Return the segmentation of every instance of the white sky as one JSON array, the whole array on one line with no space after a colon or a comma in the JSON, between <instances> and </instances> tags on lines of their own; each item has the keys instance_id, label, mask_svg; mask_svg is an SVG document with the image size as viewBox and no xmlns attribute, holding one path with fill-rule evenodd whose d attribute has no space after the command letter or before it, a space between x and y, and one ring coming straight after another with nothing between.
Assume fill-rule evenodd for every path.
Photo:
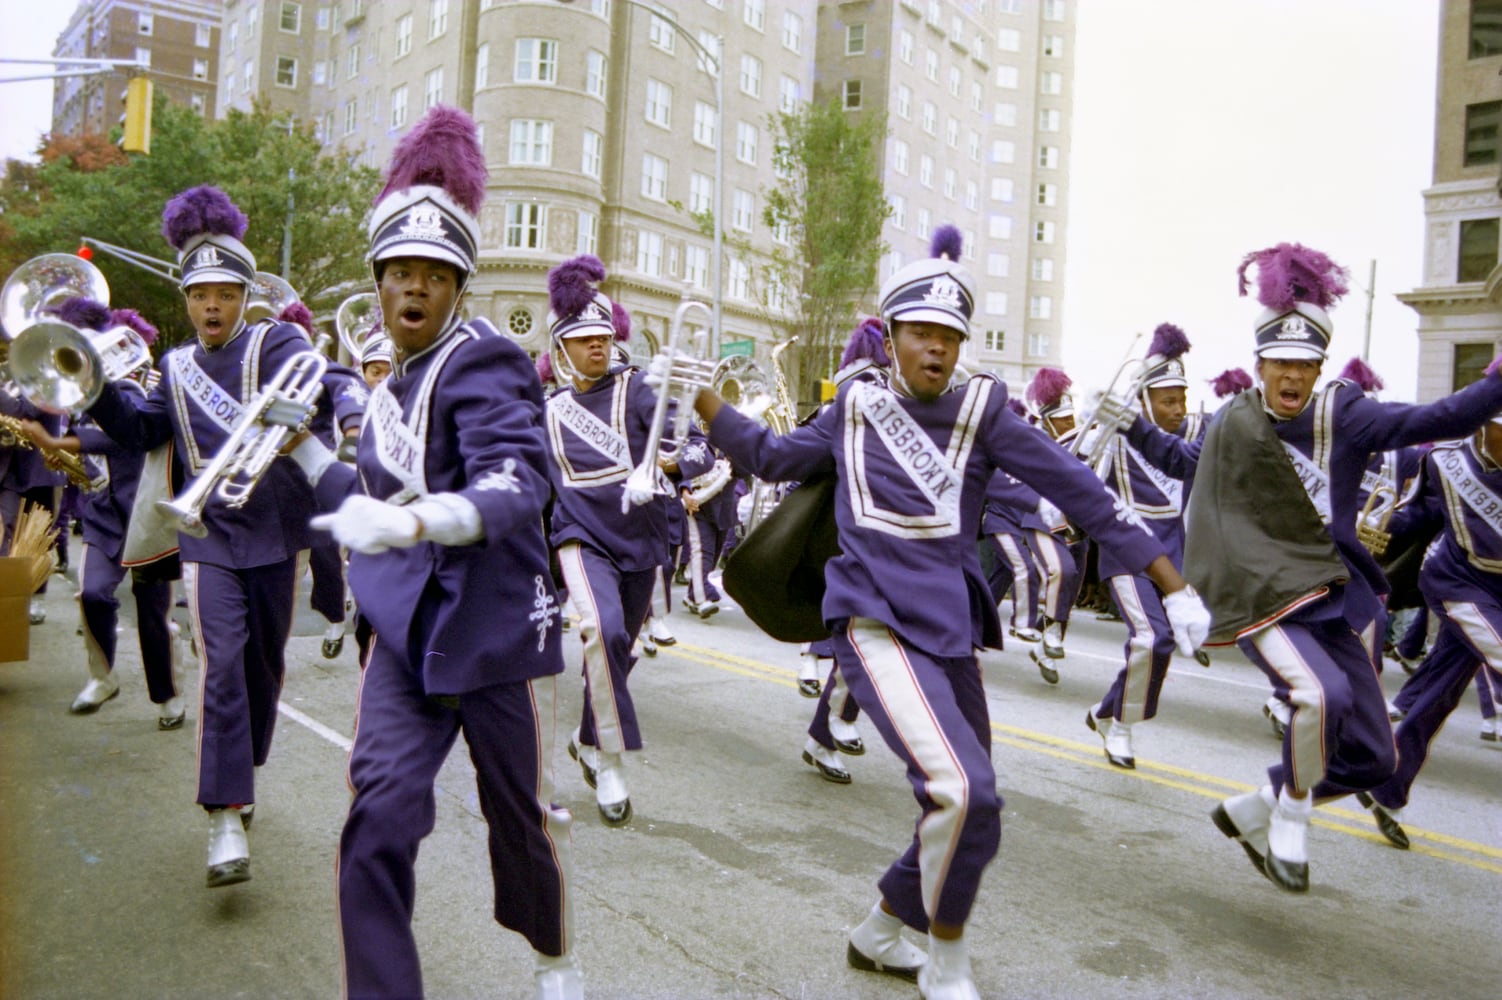
<instances>
[{"instance_id":1,"label":"white sky","mask_svg":"<svg viewBox=\"0 0 1502 1000\"><path fill-rule=\"evenodd\" d=\"M1195 346L1189 356L1193 400L1208 397L1202 381L1232 366L1249 367L1254 300L1236 298L1235 269L1244 253L1285 240L1313 245L1350 268L1356 285L1333 314L1336 328L1327 375L1362 349L1368 267L1378 261L1370 363L1387 381L1389 398L1412 398L1416 381L1417 315L1392 297L1417 286L1422 265L1422 190L1431 182L1438 1L1428 0L1077 0L1074 148L1071 164L1064 363L1080 390L1102 386L1119 368L1133 334L1168 320L1182 326ZM52 84L44 82L0 86L0 158L30 156L40 134L49 128ZM0 38L0 58L46 58L75 6L70 0L53 0L7 20ZM0 79L46 68L0 65Z\"/></svg>"}]
</instances>

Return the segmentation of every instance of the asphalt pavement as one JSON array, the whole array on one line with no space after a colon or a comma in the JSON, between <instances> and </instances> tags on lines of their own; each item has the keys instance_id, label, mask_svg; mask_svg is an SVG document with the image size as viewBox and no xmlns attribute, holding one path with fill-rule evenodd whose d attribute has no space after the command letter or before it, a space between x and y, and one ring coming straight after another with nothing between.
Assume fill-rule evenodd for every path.
<instances>
[{"instance_id":1,"label":"asphalt pavement","mask_svg":"<svg viewBox=\"0 0 1502 1000\"><path fill-rule=\"evenodd\" d=\"M1498 996L1502 914L1502 745L1478 740L1479 715L1470 693L1438 741L1405 818L1414 848L1394 850L1352 800L1320 807L1310 839L1312 890L1303 897L1277 891L1207 819L1217 799L1260 784L1279 747L1260 712L1267 684L1238 654L1217 652L1210 668L1176 661L1156 721L1135 727L1137 770L1113 769L1082 719L1118 669L1123 627L1081 613L1072 627L1058 685L1045 684L1020 643L983 655L1000 785L1006 798L1002 852L987 872L967 934L981 996L1037 998L1490 998ZM128 615L120 643L121 695L91 717L66 712L86 677L71 582L54 576L29 662L0 664L0 998L337 997L340 990L333 857L349 795L343 775L359 678L352 636L338 660L320 657L321 622L301 601L272 757L259 776L250 883L212 890L203 888L207 819L193 803L195 704L180 732L158 732ZM899 763L864 724L868 753L847 760L854 783L834 786L799 759L812 702L796 693L796 648L770 641L730 605L708 621L672 615L679 643L638 664L631 683L648 746L627 762L635 817L625 828L606 828L562 742L556 753L559 803L573 810L578 948L589 998L917 998L915 985L846 967L845 936L876 899L875 880L911 837L917 810ZM430 998L531 997L530 949L493 922L484 829L468 759L460 745L439 777L437 826L419 857L416 929ZM561 734L574 726L582 694L574 646L559 715ZM1403 678L1395 667L1383 677L1392 695Z\"/></svg>"}]
</instances>

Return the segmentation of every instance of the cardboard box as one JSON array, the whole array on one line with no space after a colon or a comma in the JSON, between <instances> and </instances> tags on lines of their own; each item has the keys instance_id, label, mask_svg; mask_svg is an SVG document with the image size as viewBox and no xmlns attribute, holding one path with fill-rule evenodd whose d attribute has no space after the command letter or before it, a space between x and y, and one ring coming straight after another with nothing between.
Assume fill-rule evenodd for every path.
<instances>
[{"instance_id":1,"label":"cardboard box","mask_svg":"<svg viewBox=\"0 0 1502 1000\"><path fill-rule=\"evenodd\" d=\"M13 557L2 557L0 561L0 662L23 661L29 659L29 604L32 593L33 560Z\"/></svg>"}]
</instances>

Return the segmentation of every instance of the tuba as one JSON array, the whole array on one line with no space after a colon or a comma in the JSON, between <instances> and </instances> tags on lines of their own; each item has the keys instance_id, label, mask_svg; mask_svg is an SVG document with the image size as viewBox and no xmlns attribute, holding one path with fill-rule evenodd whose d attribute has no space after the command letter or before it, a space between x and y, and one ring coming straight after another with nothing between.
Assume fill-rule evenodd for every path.
<instances>
[{"instance_id":1,"label":"tuba","mask_svg":"<svg viewBox=\"0 0 1502 1000\"><path fill-rule=\"evenodd\" d=\"M771 383L764 369L750 355L733 355L723 359L716 365L711 380L711 388L727 404L745 413L750 405L760 400L770 400Z\"/></svg>"},{"instance_id":2,"label":"tuba","mask_svg":"<svg viewBox=\"0 0 1502 1000\"><path fill-rule=\"evenodd\" d=\"M686 299L679 305L672 320L668 351L672 371L658 390L658 397L642 459L626 479L622 499L622 513L628 513L634 497L668 494L672 492L660 470L659 461L664 437L681 442L686 438L695 400L700 389L709 387L716 365L703 357L707 350L707 335L702 330L693 340L697 349L693 358L684 356L687 314L694 310L711 311L704 302ZM674 426L670 436L667 429L669 400L676 391L678 395Z\"/></svg>"},{"instance_id":3,"label":"tuba","mask_svg":"<svg viewBox=\"0 0 1502 1000\"><path fill-rule=\"evenodd\" d=\"M244 313L245 323L250 324L266 319L276 319L288 307L300 300L299 294L286 280L268 272L258 271L247 287Z\"/></svg>"},{"instance_id":4,"label":"tuba","mask_svg":"<svg viewBox=\"0 0 1502 1000\"><path fill-rule=\"evenodd\" d=\"M352 365L361 365L367 340L372 331L379 328L382 318L378 295L373 292L360 292L349 296L341 303L336 312L335 325L340 344L350 356Z\"/></svg>"},{"instance_id":5,"label":"tuba","mask_svg":"<svg viewBox=\"0 0 1502 1000\"><path fill-rule=\"evenodd\" d=\"M124 378L151 364L150 348L135 331L124 325L101 331L80 329L47 314L72 297L87 297L108 305L110 292L103 275L90 263L71 254L50 254L32 259L15 270L0 291L0 319L9 344L9 370L17 386L36 407L58 414L88 409L97 399L104 383Z\"/></svg>"}]
</instances>

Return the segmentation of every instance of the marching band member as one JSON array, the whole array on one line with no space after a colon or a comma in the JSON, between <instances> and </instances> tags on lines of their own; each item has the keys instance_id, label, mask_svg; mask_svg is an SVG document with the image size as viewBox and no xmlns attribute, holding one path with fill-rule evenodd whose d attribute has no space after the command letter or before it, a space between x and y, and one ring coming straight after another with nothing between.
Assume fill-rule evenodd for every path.
<instances>
[{"instance_id":1,"label":"marching band member","mask_svg":"<svg viewBox=\"0 0 1502 1000\"><path fill-rule=\"evenodd\" d=\"M56 518L59 489L65 481L65 475L49 468L39 450L12 446L0 448L0 551L8 552L19 515L27 503L45 509ZM45 412L32 404L22 396L0 390L0 412L7 416L39 422L51 436L62 436L66 418L62 415ZM44 598L48 584L45 578L38 590L31 596L29 604L29 622L34 625L44 624L46 615Z\"/></svg>"},{"instance_id":2,"label":"marching band member","mask_svg":"<svg viewBox=\"0 0 1502 1000\"><path fill-rule=\"evenodd\" d=\"M1128 630L1124 651L1125 662L1104 697L1087 714L1086 725L1103 738L1106 758L1114 767L1135 769L1131 726L1154 717L1176 643L1158 589L1144 574L1128 572L1107 549L1099 553L1100 576L1110 587ZM1183 567L1182 483L1162 473L1118 435L1108 446L1098 473L1111 491L1151 528L1178 569ZM1144 418L1167 433L1182 435L1187 409L1187 380L1181 356L1191 348L1187 337L1178 326L1164 322L1156 328L1148 350L1148 366L1141 379L1139 403Z\"/></svg>"},{"instance_id":3,"label":"marching band member","mask_svg":"<svg viewBox=\"0 0 1502 1000\"><path fill-rule=\"evenodd\" d=\"M382 330L369 334L363 344L361 356L359 360L361 377L368 389L373 391L391 375L392 369L393 346L390 338Z\"/></svg>"},{"instance_id":4,"label":"marching band member","mask_svg":"<svg viewBox=\"0 0 1502 1000\"><path fill-rule=\"evenodd\" d=\"M205 538L182 534L179 539L184 578L202 669L196 799L210 815L210 833L206 884L213 888L249 880L248 813L256 800L255 771L269 755L285 666L284 652L294 612L296 555L312 541L306 522L314 501L307 483L289 460L274 461L241 508L210 502L204 511ZM197 476L223 447L245 406L290 358L311 349L305 333L297 325L267 320L248 325L244 319L247 288L256 275L255 259L241 240L248 224L245 216L219 189L202 185L175 196L165 207L163 235L178 252L182 292L197 337L163 357L161 381L145 400L109 384L89 412L103 430L120 444L146 452L171 439L180 470ZM321 409L314 426L328 433L327 409Z\"/></svg>"},{"instance_id":5,"label":"marching band member","mask_svg":"<svg viewBox=\"0 0 1502 1000\"><path fill-rule=\"evenodd\" d=\"M1400 822L1413 784L1427 758L1431 743L1481 669L1502 664L1502 499L1502 418L1494 418L1467 441L1440 445L1429 452L1419 490L1395 515L1389 527L1394 538L1409 532L1431 535L1438 526L1439 538L1428 546L1420 572L1419 586L1440 627L1432 650L1402 688L1407 712L1396 728L1397 766L1391 777L1375 788L1357 794L1358 800L1372 812L1380 831L1395 846L1406 850L1411 844Z\"/></svg>"},{"instance_id":6,"label":"marching band member","mask_svg":"<svg viewBox=\"0 0 1502 1000\"><path fill-rule=\"evenodd\" d=\"M376 637L363 673L348 777L353 795L339 845L337 873L344 988L349 998L421 996L423 979L412 928L417 850L435 823L434 780L461 732L475 767L481 807L488 825L495 920L525 937L535 952L535 989L538 1000L569 1000L583 995L572 930L570 814L552 804L557 676L563 669L558 606L550 575L541 515L548 495L541 390L529 356L485 319L462 320L459 304L475 269L486 172L474 122L461 110L438 105L399 142L369 222L370 261L393 350L393 374L372 393L357 452L357 470L336 462L324 442L308 436L293 451L328 513L312 521L350 549L350 579L362 613L372 621Z\"/></svg>"},{"instance_id":7,"label":"marching band member","mask_svg":"<svg viewBox=\"0 0 1502 1000\"><path fill-rule=\"evenodd\" d=\"M1038 514L1041 497L1026 484L1004 472L997 471L988 487L981 532L992 549L993 561L988 580L994 601L998 604L1011 590L1013 599L1008 633L1024 642L1035 643L1041 641L1039 591L1043 577L1030 540L1033 531L1048 531L1048 526ZM1015 398L1008 398L1008 407L1023 420L1029 418L1025 406Z\"/></svg>"},{"instance_id":8,"label":"marching band member","mask_svg":"<svg viewBox=\"0 0 1502 1000\"><path fill-rule=\"evenodd\" d=\"M599 258L583 254L559 265L548 274L553 368L563 387L547 401L546 420L554 497L551 536L570 598L580 614L579 630L583 641L585 693L581 722L569 741L569 753L579 762L584 779L596 792L597 807L608 825L629 822L632 809L624 774L624 752L641 749L642 737L627 680L634 662L630 652L649 609L659 569L667 562L667 512L654 495L633 496L630 513L621 513L627 479L644 454L657 399L638 370L613 364L613 303L594 286L606 277ZM709 468L707 448L700 454L681 444L678 466L684 476L697 476Z\"/></svg>"},{"instance_id":9,"label":"marching band member","mask_svg":"<svg viewBox=\"0 0 1502 1000\"><path fill-rule=\"evenodd\" d=\"M69 708L73 714L91 714L119 694L119 681L114 672L119 602L115 595L126 571L121 560L129 520L144 462L144 453L118 445L86 419L76 422L68 435L58 439L34 420L22 423L32 441L39 447L88 455L87 466L105 482L100 490L82 494L78 518L82 527L83 547L77 580L89 679ZM176 730L184 724L185 710L176 649L169 626L173 580L179 576L175 554L157 565L133 567L131 571L139 641L150 699L158 708L158 729ZM113 310L98 301L77 297L65 301L57 311L59 320L82 329L100 331L122 325L129 325L149 345L156 340L157 330L131 309ZM119 389L144 402L147 364L118 382Z\"/></svg>"},{"instance_id":10,"label":"marching band member","mask_svg":"<svg viewBox=\"0 0 1502 1000\"><path fill-rule=\"evenodd\" d=\"M977 999L962 935L984 870L999 846L1001 800L991 759L988 711L975 649L1001 645L999 622L980 568L976 541L986 486L997 467L1006 469L1049 495L1104 544L1120 546L1125 564L1148 571L1170 596L1169 609L1187 652L1209 625L1204 611L1148 529L1130 518L1120 520L1114 501L1088 469L1008 411L1004 382L981 374L952 389L951 380L973 308L973 278L958 261L961 234L947 225L934 235L934 257L909 264L884 282L879 298L893 367L889 386L849 382L814 420L782 437L755 425L709 392L700 392L695 408L710 426L710 438L740 465L772 482L833 473L840 554L827 564L823 616L833 632L840 672L890 748L903 760L922 813L911 844L880 881L881 900L851 935L846 958L854 967L916 978L927 1000ZM927 956L899 934L904 924L930 936ZM654 374L666 375L673 361L664 355L653 362Z\"/></svg>"},{"instance_id":11,"label":"marching band member","mask_svg":"<svg viewBox=\"0 0 1502 1000\"><path fill-rule=\"evenodd\" d=\"M1220 831L1238 842L1258 869L1283 890L1301 892L1308 889L1307 831L1315 802L1372 789L1390 778L1396 766L1392 730L1373 658L1380 599L1388 586L1372 555L1357 541L1355 500L1368 456L1377 451L1470 432L1502 407L1502 379L1494 375L1433 404L1420 406L1376 402L1351 383L1337 380L1315 392L1332 330L1328 310L1347 290L1345 271L1322 253L1287 243L1247 255L1239 271L1244 295L1247 268L1257 264L1261 312L1255 325L1259 392L1242 392L1222 408L1201 443L1183 441L1136 417L1127 438L1152 464L1174 476L1194 479L1186 514L1185 569L1213 611L1212 642L1237 645L1293 707L1279 762L1268 769L1269 784L1223 801L1211 815Z\"/></svg>"},{"instance_id":12,"label":"marching band member","mask_svg":"<svg viewBox=\"0 0 1502 1000\"><path fill-rule=\"evenodd\" d=\"M1047 660L1065 658L1064 638L1073 606L1079 594L1084 568L1082 564L1087 542L1070 543L1064 539L1070 525L1055 506L1045 498L1040 502L1039 515L1048 529L1031 531L1032 551L1042 576L1035 598L1039 605L1038 626L1042 634L1042 657L1035 649L1028 652L1043 677L1050 684L1057 683L1059 673ZM1057 368L1040 368L1027 388L1026 395L1038 418L1038 426L1063 448L1070 449L1077 436L1089 429L1077 427L1072 398L1068 392L1072 382L1066 373Z\"/></svg>"},{"instance_id":13,"label":"marching band member","mask_svg":"<svg viewBox=\"0 0 1502 1000\"><path fill-rule=\"evenodd\" d=\"M683 481L679 491L686 516L684 539L688 569L688 591L683 600L684 608L706 620L719 611L721 594L709 577L719 560L736 522L737 498L732 484L737 478L731 462L706 442L699 439L684 446L683 457L701 464L708 461L711 467L700 475Z\"/></svg>"}]
</instances>

